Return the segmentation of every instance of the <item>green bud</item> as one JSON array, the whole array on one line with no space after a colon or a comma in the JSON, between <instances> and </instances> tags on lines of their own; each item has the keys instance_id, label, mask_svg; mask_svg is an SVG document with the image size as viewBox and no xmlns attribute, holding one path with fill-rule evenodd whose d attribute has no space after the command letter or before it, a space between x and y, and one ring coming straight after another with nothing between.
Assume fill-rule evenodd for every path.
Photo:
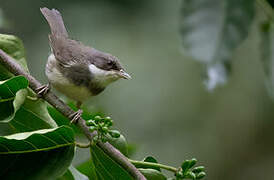
<instances>
[{"instance_id":1,"label":"green bud","mask_svg":"<svg viewBox=\"0 0 274 180\"><path fill-rule=\"evenodd\" d=\"M113 125L113 121L111 120L109 121L108 121L105 123L107 127L111 127Z\"/></svg>"},{"instance_id":2,"label":"green bud","mask_svg":"<svg viewBox=\"0 0 274 180\"><path fill-rule=\"evenodd\" d=\"M107 121L111 121L112 119L108 116L109 117L105 117L106 122Z\"/></svg>"},{"instance_id":3,"label":"green bud","mask_svg":"<svg viewBox=\"0 0 274 180\"><path fill-rule=\"evenodd\" d=\"M201 179L206 176L206 173L204 172L199 172L201 173L197 174L197 179Z\"/></svg>"},{"instance_id":4,"label":"green bud","mask_svg":"<svg viewBox=\"0 0 274 180\"><path fill-rule=\"evenodd\" d=\"M197 162L197 159L193 158L192 160L191 158L188 169L192 168Z\"/></svg>"},{"instance_id":5,"label":"green bud","mask_svg":"<svg viewBox=\"0 0 274 180\"><path fill-rule=\"evenodd\" d=\"M196 179L196 177L195 173L194 173L190 171L185 175L187 178L190 178L194 180Z\"/></svg>"},{"instance_id":6,"label":"green bud","mask_svg":"<svg viewBox=\"0 0 274 180\"><path fill-rule=\"evenodd\" d=\"M110 130L109 133L111 136L111 137L115 138L119 138L120 136L120 132L116 130Z\"/></svg>"},{"instance_id":7,"label":"green bud","mask_svg":"<svg viewBox=\"0 0 274 180\"><path fill-rule=\"evenodd\" d=\"M183 174L182 171L177 172L175 175L177 178L183 178Z\"/></svg>"},{"instance_id":8,"label":"green bud","mask_svg":"<svg viewBox=\"0 0 274 180\"><path fill-rule=\"evenodd\" d=\"M190 160L186 160L182 163L181 167L183 171L184 172L189 169Z\"/></svg>"},{"instance_id":9,"label":"green bud","mask_svg":"<svg viewBox=\"0 0 274 180\"><path fill-rule=\"evenodd\" d=\"M104 123L101 122L97 124L99 128L100 126L100 128L104 127Z\"/></svg>"},{"instance_id":10,"label":"green bud","mask_svg":"<svg viewBox=\"0 0 274 180\"><path fill-rule=\"evenodd\" d=\"M103 128L102 126L102 131L106 133L108 132L108 128L104 126Z\"/></svg>"},{"instance_id":11,"label":"green bud","mask_svg":"<svg viewBox=\"0 0 274 180\"><path fill-rule=\"evenodd\" d=\"M92 132L96 130L97 128L95 126L91 126L90 128L89 126L89 130Z\"/></svg>"},{"instance_id":12,"label":"green bud","mask_svg":"<svg viewBox=\"0 0 274 180\"><path fill-rule=\"evenodd\" d=\"M94 119L95 123L99 123L97 122L101 121L102 118L99 116L95 116Z\"/></svg>"},{"instance_id":13,"label":"green bud","mask_svg":"<svg viewBox=\"0 0 274 180\"><path fill-rule=\"evenodd\" d=\"M95 126L96 125L93 120L90 120L86 122L86 125L89 126Z\"/></svg>"},{"instance_id":14,"label":"green bud","mask_svg":"<svg viewBox=\"0 0 274 180\"><path fill-rule=\"evenodd\" d=\"M204 171L205 167L203 166L197 166L199 167L195 167L192 171L193 172L196 174L201 172Z\"/></svg>"},{"instance_id":15,"label":"green bud","mask_svg":"<svg viewBox=\"0 0 274 180\"><path fill-rule=\"evenodd\" d=\"M93 140L94 142L98 142L99 137L98 136L98 135L94 137Z\"/></svg>"},{"instance_id":16,"label":"green bud","mask_svg":"<svg viewBox=\"0 0 274 180\"><path fill-rule=\"evenodd\" d=\"M102 136L101 140L103 143L107 142L107 140L105 136Z\"/></svg>"}]
</instances>

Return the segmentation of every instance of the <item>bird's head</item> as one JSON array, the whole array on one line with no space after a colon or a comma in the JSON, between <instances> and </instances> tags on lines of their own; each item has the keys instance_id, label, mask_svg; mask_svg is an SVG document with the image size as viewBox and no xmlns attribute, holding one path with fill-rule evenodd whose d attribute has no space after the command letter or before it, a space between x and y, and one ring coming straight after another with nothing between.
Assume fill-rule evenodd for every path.
<instances>
[{"instance_id":1,"label":"bird's head","mask_svg":"<svg viewBox=\"0 0 274 180\"><path fill-rule=\"evenodd\" d=\"M91 72L96 80L101 82L106 85L119 79L131 79L131 76L127 73L125 71L120 62L118 58L112 55L105 53L101 53L97 55L96 55L94 59L92 64L89 65L89 68Z\"/></svg>"}]
</instances>

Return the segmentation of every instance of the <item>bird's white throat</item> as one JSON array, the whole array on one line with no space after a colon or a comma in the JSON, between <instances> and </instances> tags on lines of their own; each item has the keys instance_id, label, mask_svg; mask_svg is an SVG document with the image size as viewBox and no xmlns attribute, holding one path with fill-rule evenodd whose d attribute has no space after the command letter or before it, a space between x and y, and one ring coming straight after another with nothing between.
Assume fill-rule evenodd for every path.
<instances>
[{"instance_id":1,"label":"bird's white throat","mask_svg":"<svg viewBox=\"0 0 274 180\"><path fill-rule=\"evenodd\" d=\"M109 84L119 79L119 77L116 72L111 70L109 71L101 69L92 64L90 64L89 67L90 72L91 72L94 79L93 79L97 84L98 82L101 86L105 87Z\"/></svg>"}]
</instances>

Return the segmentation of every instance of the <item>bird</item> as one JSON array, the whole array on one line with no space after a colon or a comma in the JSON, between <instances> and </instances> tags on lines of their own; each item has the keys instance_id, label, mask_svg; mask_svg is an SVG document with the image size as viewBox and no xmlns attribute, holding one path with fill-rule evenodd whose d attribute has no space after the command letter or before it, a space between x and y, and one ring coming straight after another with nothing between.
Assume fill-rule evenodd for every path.
<instances>
[{"instance_id":1,"label":"bird","mask_svg":"<svg viewBox=\"0 0 274 180\"><path fill-rule=\"evenodd\" d=\"M44 96L52 87L69 98L76 101L76 106L79 110L71 114L72 123L76 123L81 116L82 112L83 112L81 108L82 103L91 97L99 94L110 84L120 79L131 79L131 77L122 66L118 58L108 53L100 51L92 47L87 46L80 42L69 38L68 33L63 21L61 13L55 9L49 9L45 7L39 9L49 25L51 32L49 35L49 43L51 51L46 64L45 73L48 79L48 84L42 86L37 89L39 96Z\"/></svg>"}]
</instances>

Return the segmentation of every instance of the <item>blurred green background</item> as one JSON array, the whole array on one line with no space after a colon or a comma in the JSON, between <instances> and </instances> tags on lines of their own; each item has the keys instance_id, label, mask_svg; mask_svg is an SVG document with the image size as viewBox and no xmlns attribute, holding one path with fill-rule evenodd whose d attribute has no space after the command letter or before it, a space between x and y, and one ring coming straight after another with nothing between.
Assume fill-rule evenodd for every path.
<instances>
[{"instance_id":1,"label":"blurred green background","mask_svg":"<svg viewBox=\"0 0 274 180\"><path fill-rule=\"evenodd\" d=\"M258 49L259 39L257 26L253 25L248 38L237 50L233 57L233 70L227 85L210 93L206 91L203 85L201 65L181 53L179 30L180 18L180 0L171 1L157 0L144 1L122 0L77 0L46 0L41 1L35 0L0 0L0 16L5 16L5 21L1 22L1 33L14 34L22 38L26 48L29 68L32 74L43 82L47 82L44 70L45 64L50 51L48 41L49 27L39 11L40 7L56 8L62 13L66 26L71 37L96 48L110 53L118 57L126 69L134 78L130 81L122 80L111 85L100 95L90 100L86 105L93 111L101 110L114 119L116 126L126 137L129 142L136 144L137 151L133 158L141 159L145 156L152 155L162 163L179 166L184 159L195 157L207 168L207 179L214 180L243 180L274 179L274 145L273 141L274 131L274 104L269 98L264 87L263 70L260 62ZM86 158L82 153L73 163L78 164Z\"/></svg>"}]
</instances>

